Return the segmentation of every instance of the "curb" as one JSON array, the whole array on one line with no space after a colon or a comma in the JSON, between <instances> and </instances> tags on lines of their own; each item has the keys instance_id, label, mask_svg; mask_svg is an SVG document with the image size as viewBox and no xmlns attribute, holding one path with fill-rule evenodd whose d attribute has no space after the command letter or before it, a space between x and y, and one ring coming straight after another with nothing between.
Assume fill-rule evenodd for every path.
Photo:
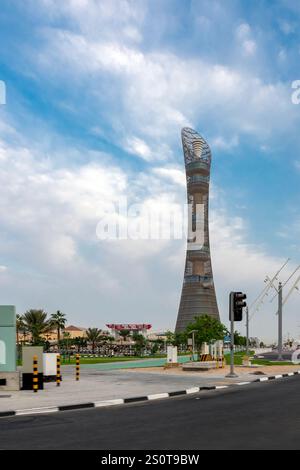
<instances>
[{"instance_id":1,"label":"curb","mask_svg":"<svg viewBox=\"0 0 300 470\"><path fill-rule=\"evenodd\" d=\"M43 407L26 409L11 411L0 411L0 418L5 417L20 416L49 413L92 408L96 408L114 406L118 405L150 401L192 394L196 394L202 391L218 390L248 385L254 383L264 382L300 375L300 370L293 372L280 374L272 376L262 377L257 380L240 382L227 385L194 387L188 389L170 392L166 392L136 397L130 397L130 398L106 400L95 402L90 402L68 405Z\"/></svg>"}]
</instances>

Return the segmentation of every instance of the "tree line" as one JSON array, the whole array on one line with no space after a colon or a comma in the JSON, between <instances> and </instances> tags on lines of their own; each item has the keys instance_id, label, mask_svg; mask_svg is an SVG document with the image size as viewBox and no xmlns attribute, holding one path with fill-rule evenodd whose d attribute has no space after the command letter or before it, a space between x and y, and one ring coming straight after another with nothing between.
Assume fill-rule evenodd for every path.
<instances>
[{"instance_id":1,"label":"tree line","mask_svg":"<svg viewBox=\"0 0 300 470\"><path fill-rule=\"evenodd\" d=\"M111 344L115 339L99 328L88 328L85 332L85 336L72 338L68 332L61 333L66 327L67 318L65 314L58 310L49 316L43 309L32 309L27 311L22 315L17 314L16 321L16 326L17 344L19 349L21 344L27 342L34 346L44 346L45 351L50 348L50 342L46 339L55 329L57 336L57 344L59 349L65 350L69 350L71 346L75 346L78 353L89 345L93 354L94 354L97 347ZM143 350L147 347L147 340L142 334L134 333L130 336L134 342L134 350L137 354L141 354ZM130 330L121 330L120 335L124 342L129 336ZM154 345L154 350L159 349L160 339L156 342L157 349ZM28 342L28 336L30 336L30 340Z\"/></svg>"},{"instance_id":2,"label":"tree line","mask_svg":"<svg viewBox=\"0 0 300 470\"><path fill-rule=\"evenodd\" d=\"M32 309L27 311L22 315L17 315L16 326L18 347L23 341L19 338L27 338L30 334L30 343L33 345L43 345L46 351L50 346L50 342L45 339L51 333L55 330L57 335L57 344L59 349L69 350L71 346L75 346L78 353L89 345L93 354L98 347L109 346L115 339L99 328L88 328L85 333L84 337L71 338L69 333L65 332L62 334L66 326L67 316L59 310L49 316L43 309ZM130 334L130 330L120 330L119 335L125 341L130 336L134 344L133 348L136 355L140 355L147 350L154 354L162 352L167 344L177 346L182 350L186 350L189 337L190 339L193 331L195 346L199 352L203 343L210 343L223 339L229 333L227 327L218 320L208 315L196 316L192 323L190 323L184 331L175 333L170 331L166 332L166 340L158 338L150 341L142 335L137 333ZM238 346L246 346L246 337L242 336L237 332L234 333L234 343Z\"/></svg>"}]
</instances>

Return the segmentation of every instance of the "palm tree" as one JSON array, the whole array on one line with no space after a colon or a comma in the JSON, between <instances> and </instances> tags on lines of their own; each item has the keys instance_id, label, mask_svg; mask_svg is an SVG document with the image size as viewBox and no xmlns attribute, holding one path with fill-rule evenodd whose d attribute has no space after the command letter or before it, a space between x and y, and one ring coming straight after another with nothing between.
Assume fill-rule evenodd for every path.
<instances>
[{"instance_id":1,"label":"palm tree","mask_svg":"<svg viewBox=\"0 0 300 470\"><path fill-rule=\"evenodd\" d=\"M17 314L16 317L16 333L17 351L18 360L20 356L20 346L19 335L21 332L25 333L26 330L23 317L22 315Z\"/></svg>"},{"instance_id":2,"label":"palm tree","mask_svg":"<svg viewBox=\"0 0 300 470\"><path fill-rule=\"evenodd\" d=\"M73 341L73 343L77 348L77 352L80 353L82 348L86 347L87 343L87 340L85 338L81 337L75 337Z\"/></svg>"},{"instance_id":3,"label":"palm tree","mask_svg":"<svg viewBox=\"0 0 300 470\"><path fill-rule=\"evenodd\" d=\"M47 318L47 313L40 309L32 309L25 312L23 316L24 325L26 329L31 335L32 339L31 341L33 345L41 344L42 340L42 335L48 332L51 327L51 324Z\"/></svg>"},{"instance_id":4,"label":"palm tree","mask_svg":"<svg viewBox=\"0 0 300 470\"><path fill-rule=\"evenodd\" d=\"M146 339L143 335L136 332L133 335L133 339L135 343L134 348L136 355L141 355L145 348L146 348L147 344L148 343Z\"/></svg>"},{"instance_id":5,"label":"palm tree","mask_svg":"<svg viewBox=\"0 0 300 470\"><path fill-rule=\"evenodd\" d=\"M124 341L125 342L130 333L130 330L126 329L122 329L124 330L121 330L118 332L121 337Z\"/></svg>"},{"instance_id":6,"label":"palm tree","mask_svg":"<svg viewBox=\"0 0 300 470\"><path fill-rule=\"evenodd\" d=\"M53 314L51 314L50 320L52 327L56 328L57 332L57 342L59 346L60 338L60 334L62 329L64 329L67 319L66 320L66 315L61 312L58 309L57 312Z\"/></svg>"},{"instance_id":7,"label":"palm tree","mask_svg":"<svg viewBox=\"0 0 300 470\"><path fill-rule=\"evenodd\" d=\"M63 335L63 339L64 347L66 348L67 354L69 353L69 349L71 341L71 336L69 332L64 332Z\"/></svg>"},{"instance_id":8,"label":"palm tree","mask_svg":"<svg viewBox=\"0 0 300 470\"><path fill-rule=\"evenodd\" d=\"M16 317L16 336L17 346L19 346L19 334L25 330L25 326L23 316L19 314L17 314Z\"/></svg>"},{"instance_id":9,"label":"palm tree","mask_svg":"<svg viewBox=\"0 0 300 470\"><path fill-rule=\"evenodd\" d=\"M86 338L88 342L92 343L92 353L94 354L96 344L100 341L102 334L102 333L101 329L95 328L90 328L86 330Z\"/></svg>"}]
</instances>

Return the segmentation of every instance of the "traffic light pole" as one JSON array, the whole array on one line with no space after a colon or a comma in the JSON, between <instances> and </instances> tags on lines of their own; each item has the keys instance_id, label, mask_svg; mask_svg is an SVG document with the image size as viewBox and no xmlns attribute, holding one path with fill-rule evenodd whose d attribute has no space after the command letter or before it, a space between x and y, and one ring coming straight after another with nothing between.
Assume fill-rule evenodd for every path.
<instances>
[{"instance_id":1,"label":"traffic light pole","mask_svg":"<svg viewBox=\"0 0 300 470\"><path fill-rule=\"evenodd\" d=\"M230 321L230 337L231 335L230 352L231 355L230 360L230 373L225 376L229 378L234 378L239 376L234 372L234 310L233 306L234 296L232 292L230 295L229 309Z\"/></svg>"}]
</instances>

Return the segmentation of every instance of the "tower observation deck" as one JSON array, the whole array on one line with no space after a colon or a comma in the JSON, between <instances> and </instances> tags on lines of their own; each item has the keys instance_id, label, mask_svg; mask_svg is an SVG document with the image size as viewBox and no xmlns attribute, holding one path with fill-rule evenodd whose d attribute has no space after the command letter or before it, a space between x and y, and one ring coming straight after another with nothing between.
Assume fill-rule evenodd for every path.
<instances>
[{"instance_id":1,"label":"tower observation deck","mask_svg":"<svg viewBox=\"0 0 300 470\"><path fill-rule=\"evenodd\" d=\"M183 285L176 326L176 332L183 331L189 323L193 322L195 317L207 314L219 320L219 314L214 284L209 241L209 189L211 158L211 151L206 141L195 131L189 128L182 128L182 141L185 164L187 187L187 200L189 205L188 236L185 268Z\"/></svg>"}]
</instances>

